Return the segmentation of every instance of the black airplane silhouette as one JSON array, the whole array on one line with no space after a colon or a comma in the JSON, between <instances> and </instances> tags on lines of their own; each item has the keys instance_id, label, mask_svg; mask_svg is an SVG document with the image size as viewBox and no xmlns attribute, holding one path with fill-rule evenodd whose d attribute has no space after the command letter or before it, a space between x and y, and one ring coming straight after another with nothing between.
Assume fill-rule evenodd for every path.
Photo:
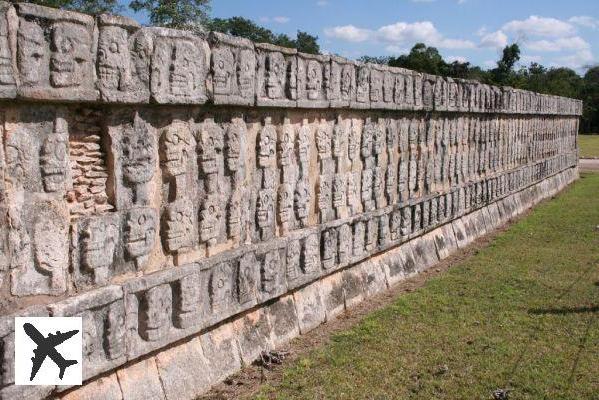
<instances>
[{"instance_id":1,"label":"black airplane silhouette","mask_svg":"<svg viewBox=\"0 0 599 400\"><path fill-rule=\"evenodd\" d=\"M55 335L50 333L48 337L44 337L31 323L25 323L23 327L27 335L39 346L33 350L35 356L31 358L33 364L30 379L31 382L39 370L47 355L60 369L59 377L62 381L66 368L79 362L75 360L65 360L63 356L54 348L67 340L79 332L78 330L74 330L64 333L57 331Z\"/></svg>"}]
</instances>

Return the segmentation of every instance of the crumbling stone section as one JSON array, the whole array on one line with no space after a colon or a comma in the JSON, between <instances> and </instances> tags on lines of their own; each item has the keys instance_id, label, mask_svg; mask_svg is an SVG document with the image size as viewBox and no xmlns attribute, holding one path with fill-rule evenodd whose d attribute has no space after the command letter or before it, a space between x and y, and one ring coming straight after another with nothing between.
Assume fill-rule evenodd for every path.
<instances>
[{"instance_id":1,"label":"crumbling stone section","mask_svg":"<svg viewBox=\"0 0 599 400\"><path fill-rule=\"evenodd\" d=\"M262 351L278 346L404 278L424 270L577 178L577 135L581 101L357 62L334 56L315 56L212 32L199 34L159 28L144 28L124 17L103 15L98 18L31 5L0 3L0 366L0 399L85 398L134 399L144 387L156 398L190 399L252 360ZM80 389L15 387L12 369L13 315L82 316L84 323L84 387Z\"/></svg>"}]
</instances>

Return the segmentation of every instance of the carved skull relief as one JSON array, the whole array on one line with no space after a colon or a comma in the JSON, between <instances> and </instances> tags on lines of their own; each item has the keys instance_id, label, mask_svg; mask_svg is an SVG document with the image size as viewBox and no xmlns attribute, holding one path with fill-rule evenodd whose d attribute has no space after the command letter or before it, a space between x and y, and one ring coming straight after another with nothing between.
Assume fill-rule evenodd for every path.
<instances>
[{"instance_id":1,"label":"carved skull relief","mask_svg":"<svg viewBox=\"0 0 599 400\"><path fill-rule=\"evenodd\" d=\"M6 170L9 179L15 183L22 184L28 173L31 167L33 158L33 144L29 137L28 133L22 130L17 130L6 139L5 146Z\"/></svg>"},{"instance_id":2,"label":"carved skull relief","mask_svg":"<svg viewBox=\"0 0 599 400\"><path fill-rule=\"evenodd\" d=\"M261 267L261 291L273 295L281 286L281 270L280 266L281 262L278 250L268 251L264 257Z\"/></svg>"},{"instance_id":3,"label":"carved skull relief","mask_svg":"<svg viewBox=\"0 0 599 400\"><path fill-rule=\"evenodd\" d=\"M253 51L246 49L240 51L237 66L237 76L240 95L244 98L249 98L253 96L254 92L254 84L256 64L256 60Z\"/></svg>"},{"instance_id":4,"label":"carved skull relief","mask_svg":"<svg viewBox=\"0 0 599 400\"><path fill-rule=\"evenodd\" d=\"M338 228L338 251L339 263L343 264L347 263L351 259L352 251L352 233L351 228L348 224L344 224Z\"/></svg>"},{"instance_id":5,"label":"carved skull relief","mask_svg":"<svg viewBox=\"0 0 599 400\"><path fill-rule=\"evenodd\" d=\"M218 162L219 156L222 152L224 144L224 135L223 130L219 125L215 123L213 118L206 118L199 133L200 139L199 143L200 151L200 165L204 174L208 175L215 174L219 172Z\"/></svg>"},{"instance_id":6,"label":"carved skull relief","mask_svg":"<svg viewBox=\"0 0 599 400\"><path fill-rule=\"evenodd\" d=\"M305 239L304 244L302 251L301 263L305 274L311 274L317 272L320 268L320 248L319 239L317 234L311 234Z\"/></svg>"},{"instance_id":7,"label":"carved skull relief","mask_svg":"<svg viewBox=\"0 0 599 400\"><path fill-rule=\"evenodd\" d=\"M162 142L163 164L168 175L175 177L186 173L189 158L192 151L192 138L191 133L187 125L181 124L174 124L165 129L162 135Z\"/></svg>"},{"instance_id":8,"label":"carved skull relief","mask_svg":"<svg viewBox=\"0 0 599 400\"><path fill-rule=\"evenodd\" d=\"M226 163L229 171L234 172L238 170L241 166L241 139L246 136L246 124L242 118L234 118L228 126L226 133Z\"/></svg>"},{"instance_id":9,"label":"carved skull relief","mask_svg":"<svg viewBox=\"0 0 599 400\"><path fill-rule=\"evenodd\" d=\"M214 94L230 94L234 70L234 59L233 54L229 48L225 47L217 48L212 50L212 61L211 66L213 74L213 78Z\"/></svg>"},{"instance_id":10,"label":"carved skull relief","mask_svg":"<svg viewBox=\"0 0 599 400\"><path fill-rule=\"evenodd\" d=\"M338 116L333 132L332 154L336 159L340 159L343 157L343 153L345 149L345 143L347 140L347 131L343 122L340 116Z\"/></svg>"},{"instance_id":11,"label":"carved skull relief","mask_svg":"<svg viewBox=\"0 0 599 400\"><path fill-rule=\"evenodd\" d=\"M123 91L127 90L131 82L131 59L128 44L128 34L126 30L117 26L106 26L101 29L98 41L97 60L97 70L101 85L106 89Z\"/></svg>"},{"instance_id":12,"label":"carved skull relief","mask_svg":"<svg viewBox=\"0 0 599 400\"><path fill-rule=\"evenodd\" d=\"M158 340L167 334L169 327L172 310L172 296L171 287L167 284L162 284L148 289L144 294L141 302L140 313L140 334L142 338L148 341L154 341Z\"/></svg>"},{"instance_id":13,"label":"carved skull relief","mask_svg":"<svg viewBox=\"0 0 599 400\"><path fill-rule=\"evenodd\" d=\"M376 132L376 127L372 122L370 118L367 118L363 128L363 131L361 145L361 154L363 158L371 157L373 150L373 143L375 138Z\"/></svg>"},{"instance_id":14,"label":"carved skull relief","mask_svg":"<svg viewBox=\"0 0 599 400\"><path fill-rule=\"evenodd\" d=\"M329 127L325 120L322 120L320 124L318 125L316 133L316 145L318 153L320 159L326 159L331 157L331 132L329 131Z\"/></svg>"},{"instance_id":15,"label":"carved skull relief","mask_svg":"<svg viewBox=\"0 0 599 400\"><path fill-rule=\"evenodd\" d=\"M233 291L232 290L233 269L230 262L223 262L213 267L213 268L210 280L210 295L213 312L217 313L227 309L231 303Z\"/></svg>"},{"instance_id":16,"label":"carved skull relief","mask_svg":"<svg viewBox=\"0 0 599 400\"><path fill-rule=\"evenodd\" d=\"M178 289L176 305L177 311L175 320L177 327L184 329L190 327L195 323L200 311L201 303L201 292L200 287L201 281L199 273L193 273L180 279L178 283Z\"/></svg>"},{"instance_id":17,"label":"carved skull relief","mask_svg":"<svg viewBox=\"0 0 599 400\"><path fill-rule=\"evenodd\" d=\"M205 202L201 211L200 212L200 239L202 242L206 242L210 245L215 244L219 234L220 221L222 217L222 212L220 204L220 199L218 195L209 195Z\"/></svg>"},{"instance_id":18,"label":"carved skull relief","mask_svg":"<svg viewBox=\"0 0 599 400\"><path fill-rule=\"evenodd\" d=\"M306 225L309 212L309 208L310 198L311 198L309 185L307 179L300 179L297 184L295 189L294 198L294 205L296 216L302 225L302 227Z\"/></svg>"},{"instance_id":19,"label":"carved skull relief","mask_svg":"<svg viewBox=\"0 0 599 400\"><path fill-rule=\"evenodd\" d=\"M111 265L113 261L116 245L118 243L119 229L117 225L111 221L101 217L96 217L90 219L81 232L82 263L84 267L93 270Z\"/></svg>"},{"instance_id":20,"label":"carved skull relief","mask_svg":"<svg viewBox=\"0 0 599 400\"><path fill-rule=\"evenodd\" d=\"M258 165L263 168L265 167L274 166L276 155L276 149L277 135L276 128L272 124L271 117L266 117L264 121L264 125L259 134L258 155Z\"/></svg>"},{"instance_id":21,"label":"carved skull relief","mask_svg":"<svg viewBox=\"0 0 599 400\"><path fill-rule=\"evenodd\" d=\"M257 224L259 228L268 228L272 226L274 221L274 211L275 195L274 190L270 189L263 189L259 191L258 196L256 212Z\"/></svg>"},{"instance_id":22,"label":"carved skull relief","mask_svg":"<svg viewBox=\"0 0 599 400\"><path fill-rule=\"evenodd\" d=\"M333 185L333 206L337 209L346 205L347 197L346 199L347 194L346 190L347 186L344 174L336 174L334 178Z\"/></svg>"},{"instance_id":23,"label":"carved skull relief","mask_svg":"<svg viewBox=\"0 0 599 400\"><path fill-rule=\"evenodd\" d=\"M319 62L315 60L310 60L307 65L306 73L307 75L306 86L308 99L313 100L318 99L320 91L321 90L323 81L322 68Z\"/></svg>"},{"instance_id":24,"label":"carved skull relief","mask_svg":"<svg viewBox=\"0 0 599 400\"><path fill-rule=\"evenodd\" d=\"M145 208L134 208L127 213L125 225L125 247L128 255L135 258L149 254L154 246L158 223L157 214L155 209L143 207Z\"/></svg>"},{"instance_id":25,"label":"carved skull relief","mask_svg":"<svg viewBox=\"0 0 599 400\"><path fill-rule=\"evenodd\" d=\"M193 206L190 200L184 199L180 199L168 205L166 212L166 227L165 231L166 237L166 246L168 250L172 252L191 247L193 243Z\"/></svg>"},{"instance_id":26,"label":"carved skull relief","mask_svg":"<svg viewBox=\"0 0 599 400\"><path fill-rule=\"evenodd\" d=\"M294 190L291 184L283 184L279 186L278 193L278 215L280 223L287 225L293 221Z\"/></svg>"},{"instance_id":27,"label":"carved skull relief","mask_svg":"<svg viewBox=\"0 0 599 400\"><path fill-rule=\"evenodd\" d=\"M286 258L286 274L288 281L292 281L296 280L299 276L300 270L300 265L301 245L299 240L293 240L288 243L287 247Z\"/></svg>"},{"instance_id":28,"label":"carved skull relief","mask_svg":"<svg viewBox=\"0 0 599 400\"><path fill-rule=\"evenodd\" d=\"M349 64L344 64L342 68L341 73L340 93L343 100L349 100L351 96L351 91L353 72L353 65Z\"/></svg>"},{"instance_id":29,"label":"carved skull relief","mask_svg":"<svg viewBox=\"0 0 599 400\"><path fill-rule=\"evenodd\" d=\"M91 61L91 51L92 39L87 29L80 25L68 22L58 22L53 25L51 32L51 48L50 71L50 81L53 86L58 88L79 86L84 83L84 79L89 78L88 73Z\"/></svg>"},{"instance_id":30,"label":"carved skull relief","mask_svg":"<svg viewBox=\"0 0 599 400\"><path fill-rule=\"evenodd\" d=\"M279 164L283 167L287 167L292 166L294 161L295 141L295 131L293 125L291 125L289 119L285 117L285 119L280 135L278 143L279 151Z\"/></svg>"},{"instance_id":31,"label":"carved skull relief","mask_svg":"<svg viewBox=\"0 0 599 400\"><path fill-rule=\"evenodd\" d=\"M283 97L284 93L284 86L286 74L286 63L283 54L278 52L268 53L266 57L266 68L267 72L266 81L266 93L269 98L276 99Z\"/></svg>"},{"instance_id":32,"label":"carved skull relief","mask_svg":"<svg viewBox=\"0 0 599 400\"><path fill-rule=\"evenodd\" d=\"M28 85L32 85L38 83L41 78L40 73L46 68L43 63L47 62L48 51L46 47L46 43L43 30L36 22L26 20L21 17L18 32L18 58L21 83Z\"/></svg>"},{"instance_id":33,"label":"carved skull relief","mask_svg":"<svg viewBox=\"0 0 599 400\"><path fill-rule=\"evenodd\" d=\"M7 22L4 17L0 22L0 85L15 85L15 79L13 75L12 58L11 49L9 43L10 38L9 38Z\"/></svg>"},{"instance_id":34,"label":"carved skull relief","mask_svg":"<svg viewBox=\"0 0 599 400\"><path fill-rule=\"evenodd\" d=\"M123 173L124 178L129 182L135 184L148 182L153 178L157 151L154 137L152 137L145 124L140 118L136 116L133 128L125 130L121 138L121 146Z\"/></svg>"},{"instance_id":35,"label":"carved skull relief","mask_svg":"<svg viewBox=\"0 0 599 400\"><path fill-rule=\"evenodd\" d=\"M336 261L337 251L337 233L336 229L327 229L322 234L323 245L322 250L322 258L323 268L329 269L333 267Z\"/></svg>"},{"instance_id":36,"label":"carved skull relief","mask_svg":"<svg viewBox=\"0 0 599 400\"><path fill-rule=\"evenodd\" d=\"M254 298L257 283L257 268L258 264L254 252L244 254L240 259L239 264L237 292L238 300L240 304L244 304L253 300Z\"/></svg>"},{"instance_id":37,"label":"carved skull relief","mask_svg":"<svg viewBox=\"0 0 599 400\"><path fill-rule=\"evenodd\" d=\"M302 124L299 130L298 139L298 151L299 155L300 163L307 166L310 158L311 138L311 130L307 119L303 119Z\"/></svg>"},{"instance_id":38,"label":"carved skull relief","mask_svg":"<svg viewBox=\"0 0 599 400\"><path fill-rule=\"evenodd\" d=\"M69 171L68 146L67 138L62 133L51 133L45 140L42 147L40 161L43 181L46 192L56 192L66 189L65 185Z\"/></svg>"}]
</instances>

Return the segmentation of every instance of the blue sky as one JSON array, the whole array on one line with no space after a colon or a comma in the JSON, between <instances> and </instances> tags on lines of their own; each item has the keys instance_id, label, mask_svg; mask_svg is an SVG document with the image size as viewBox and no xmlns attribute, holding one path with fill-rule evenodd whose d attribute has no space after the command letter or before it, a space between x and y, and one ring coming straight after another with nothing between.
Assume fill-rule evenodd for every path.
<instances>
[{"instance_id":1,"label":"blue sky","mask_svg":"<svg viewBox=\"0 0 599 400\"><path fill-rule=\"evenodd\" d=\"M494 67L503 46L514 41L521 45L522 63L526 64L535 61L547 66L567 66L584 73L584 66L599 63L599 0L427 0L304 0L300 1L266 0L212 0L212 17L244 16L274 31L294 36L298 29L318 36L321 50L352 58L364 55L396 55L409 51L413 44L420 41L438 48L446 59L466 60L485 68Z\"/></svg>"}]
</instances>

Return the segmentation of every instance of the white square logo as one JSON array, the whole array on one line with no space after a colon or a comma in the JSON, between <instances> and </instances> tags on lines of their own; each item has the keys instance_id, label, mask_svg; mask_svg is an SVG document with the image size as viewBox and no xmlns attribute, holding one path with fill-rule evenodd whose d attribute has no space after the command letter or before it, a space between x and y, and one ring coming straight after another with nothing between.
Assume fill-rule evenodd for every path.
<instances>
[{"instance_id":1,"label":"white square logo","mask_svg":"<svg viewBox=\"0 0 599 400\"><path fill-rule=\"evenodd\" d=\"M81 385L82 381L82 317L15 317L15 385Z\"/></svg>"}]
</instances>

